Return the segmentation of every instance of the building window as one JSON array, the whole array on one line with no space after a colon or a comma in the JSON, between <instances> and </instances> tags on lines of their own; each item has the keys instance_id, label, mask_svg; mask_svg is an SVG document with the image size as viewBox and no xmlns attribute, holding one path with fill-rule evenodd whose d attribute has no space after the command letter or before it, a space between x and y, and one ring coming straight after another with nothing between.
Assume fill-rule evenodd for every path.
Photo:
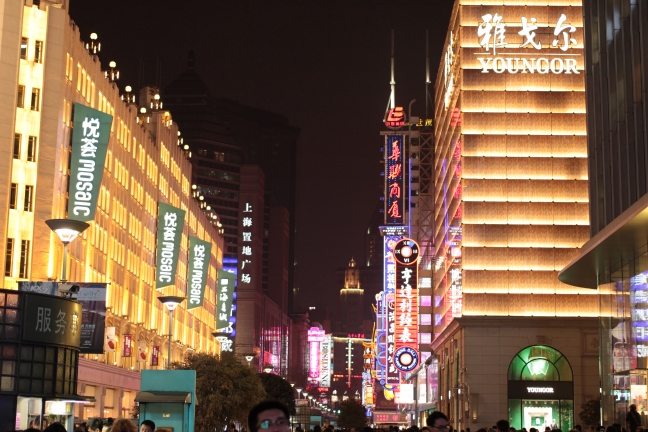
<instances>
[{"instance_id":1,"label":"building window","mask_svg":"<svg viewBox=\"0 0 648 432\"><path fill-rule=\"evenodd\" d=\"M40 89L34 88L32 89L31 102L31 110L35 111L39 111L40 93Z\"/></svg>"},{"instance_id":2,"label":"building window","mask_svg":"<svg viewBox=\"0 0 648 432\"><path fill-rule=\"evenodd\" d=\"M27 58L28 38L23 37L21 40L21 44L20 59L22 59L26 60Z\"/></svg>"},{"instance_id":3,"label":"building window","mask_svg":"<svg viewBox=\"0 0 648 432\"><path fill-rule=\"evenodd\" d=\"M32 185L26 185L25 187L24 200L24 205L23 207L24 211L31 212L33 211L33 202L34 186Z\"/></svg>"},{"instance_id":4,"label":"building window","mask_svg":"<svg viewBox=\"0 0 648 432\"><path fill-rule=\"evenodd\" d=\"M10 277L11 277L12 269L13 255L14 243L14 239L12 238L8 238L7 240L6 247L5 270L5 276Z\"/></svg>"},{"instance_id":5,"label":"building window","mask_svg":"<svg viewBox=\"0 0 648 432\"><path fill-rule=\"evenodd\" d=\"M21 134L15 134L14 139L13 154L13 158L16 159L20 159L21 143L21 138L22 140Z\"/></svg>"},{"instance_id":6,"label":"building window","mask_svg":"<svg viewBox=\"0 0 648 432\"><path fill-rule=\"evenodd\" d=\"M20 261L19 274L18 278L28 278L29 256L30 241L28 240L22 240L21 243Z\"/></svg>"},{"instance_id":7,"label":"building window","mask_svg":"<svg viewBox=\"0 0 648 432\"><path fill-rule=\"evenodd\" d=\"M420 306L425 306L423 307L431 306L432 304L431 300L431 296L422 296L420 297L421 301Z\"/></svg>"},{"instance_id":8,"label":"building window","mask_svg":"<svg viewBox=\"0 0 648 432\"><path fill-rule=\"evenodd\" d=\"M420 343L423 344L429 344L432 342L431 337L431 333L420 333Z\"/></svg>"},{"instance_id":9,"label":"building window","mask_svg":"<svg viewBox=\"0 0 648 432\"><path fill-rule=\"evenodd\" d=\"M43 61L43 41L35 41L35 46L34 61L37 63L42 63Z\"/></svg>"},{"instance_id":10,"label":"building window","mask_svg":"<svg viewBox=\"0 0 648 432\"><path fill-rule=\"evenodd\" d=\"M420 325L431 325L432 323L432 315L430 314L420 314Z\"/></svg>"},{"instance_id":11,"label":"building window","mask_svg":"<svg viewBox=\"0 0 648 432\"><path fill-rule=\"evenodd\" d=\"M15 182L11 184L10 195L10 201L9 206L10 204L10 209L16 209L17 207L17 190L18 186Z\"/></svg>"},{"instance_id":12,"label":"building window","mask_svg":"<svg viewBox=\"0 0 648 432\"><path fill-rule=\"evenodd\" d=\"M25 87L26 86L19 85L18 88L17 103L17 107L22 108L24 108Z\"/></svg>"},{"instance_id":13,"label":"building window","mask_svg":"<svg viewBox=\"0 0 648 432\"><path fill-rule=\"evenodd\" d=\"M33 136L29 136L28 140L27 157L27 161L29 161L34 162L36 158L37 142L37 137Z\"/></svg>"}]
</instances>

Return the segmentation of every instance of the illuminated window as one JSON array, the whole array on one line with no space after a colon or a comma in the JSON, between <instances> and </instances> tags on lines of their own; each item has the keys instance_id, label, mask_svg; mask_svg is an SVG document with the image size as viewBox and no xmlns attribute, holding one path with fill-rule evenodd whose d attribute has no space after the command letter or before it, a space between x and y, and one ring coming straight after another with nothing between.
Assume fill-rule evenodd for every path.
<instances>
[{"instance_id":1,"label":"illuminated window","mask_svg":"<svg viewBox=\"0 0 648 432\"><path fill-rule=\"evenodd\" d=\"M420 306L431 306L431 296L421 296L420 299L421 303Z\"/></svg>"},{"instance_id":2,"label":"illuminated window","mask_svg":"<svg viewBox=\"0 0 648 432\"><path fill-rule=\"evenodd\" d=\"M40 89L34 88L32 89L31 102L31 110L35 111L39 111L40 97Z\"/></svg>"},{"instance_id":3,"label":"illuminated window","mask_svg":"<svg viewBox=\"0 0 648 432\"><path fill-rule=\"evenodd\" d=\"M25 187L24 202L23 210L25 211L32 212L33 210L33 202L34 186L32 185L26 185Z\"/></svg>"},{"instance_id":4,"label":"illuminated window","mask_svg":"<svg viewBox=\"0 0 648 432\"><path fill-rule=\"evenodd\" d=\"M214 156L215 160L223 162L224 160L225 162L225 154L224 152L220 152L214 151Z\"/></svg>"},{"instance_id":5,"label":"illuminated window","mask_svg":"<svg viewBox=\"0 0 648 432\"><path fill-rule=\"evenodd\" d=\"M28 140L27 155L27 161L35 162L36 157L37 143L37 137L33 136L29 136Z\"/></svg>"},{"instance_id":6,"label":"illuminated window","mask_svg":"<svg viewBox=\"0 0 648 432\"><path fill-rule=\"evenodd\" d=\"M13 154L13 158L16 159L20 159L21 143L21 134L15 134L14 139Z\"/></svg>"},{"instance_id":7,"label":"illuminated window","mask_svg":"<svg viewBox=\"0 0 648 432\"><path fill-rule=\"evenodd\" d=\"M25 87L25 86L20 85L18 86L17 103L17 107L22 108L24 108Z\"/></svg>"},{"instance_id":8,"label":"illuminated window","mask_svg":"<svg viewBox=\"0 0 648 432\"><path fill-rule=\"evenodd\" d=\"M37 63L42 63L43 59L43 41L37 41L39 40L35 41L35 46L34 61Z\"/></svg>"},{"instance_id":9,"label":"illuminated window","mask_svg":"<svg viewBox=\"0 0 648 432\"><path fill-rule=\"evenodd\" d=\"M21 40L21 44L20 59L27 59L27 58L28 38L23 37Z\"/></svg>"},{"instance_id":10,"label":"illuminated window","mask_svg":"<svg viewBox=\"0 0 648 432\"><path fill-rule=\"evenodd\" d=\"M431 333L421 333L419 334L420 338L420 343L423 344L429 344L432 342L431 337Z\"/></svg>"},{"instance_id":11,"label":"illuminated window","mask_svg":"<svg viewBox=\"0 0 648 432\"><path fill-rule=\"evenodd\" d=\"M9 238L8 237L6 246L5 269L5 276L10 277L11 277L12 270L13 254L14 244L14 240L13 238Z\"/></svg>"},{"instance_id":12,"label":"illuminated window","mask_svg":"<svg viewBox=\"0 0 648 432\"><path fill-rule=\"evenodd\" d=\"M10 209L16 209L17 207L17 196L18 186L15 182L11 184L10 195L10 204L9 202Z\"/></svg>"},{"instance_id":13,"label":"illuminated window","mask_svg":"<svg viewBox=\"0 0 648 432\"><path fill-rule=\"evenodd\" d=\"M20 261L19 274L19 278L28 278L29 256L30 241L28 240L22 240L21 243Z\"/></svg>"},{"instance_id":14,"label":"illuminated window","mask_svg":"<svg viewBox=\"0 0 648 432\"><path fill-rule=\"evenodd\" d=\"M420 314L420 325L431 325L432 323L432 315L430 314Z\"/></svg>"}]
</instances>

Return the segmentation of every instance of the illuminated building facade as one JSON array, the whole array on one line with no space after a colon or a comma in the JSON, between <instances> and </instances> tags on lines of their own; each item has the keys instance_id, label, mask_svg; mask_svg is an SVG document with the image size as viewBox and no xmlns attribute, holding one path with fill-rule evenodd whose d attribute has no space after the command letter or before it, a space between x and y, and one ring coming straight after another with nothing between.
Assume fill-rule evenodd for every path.
<instances>
[{"instance_id":1,"label":"illuminated building facade","mask_svg":"<svg viewBox=\"0 0 648 432\"><path fill-rule=\"evenodd\" d=\"M646 78L648 74L648 42L634 35L647 33L646 4L625 0L618 2L600 0L583 3L585 33L589 167L590 177L590 220L592 237L583 247L580 255L560 272L560 280L571 285L597 290L600 298L601 424L623 423L630 404L635 404L644 424L648 419L646 406L648 377L648 262L646 254L646 222L648 215L648 183L646 179L646 154L648 150ZM623 68L610 66L624 64Z\"/></svg>"},{"instance_id":2,"label":"illuminated building facade","mask_svg":"<svg viewBox=\"0 0 648 432\"><path fill-rule=\"evenodd\" d=\"M545 426L555 420L562 430L572 428L576 412L584 401L598 397L598 348L591 344L597 334L598 298L595 291L571 287L558 281L558 270L577 256L588 235L588 189L585 84L581 1L573 0L511 1L480 0L456 0L435 85L435 186L434 339L432 346L438 366L436 372L437 390L427 392L438 399L429 401L448 414L456 428L477 427L507 417L515 429Z\"/></svg>"},{"instance_id":3,"label":"illuminated building facade","mask_svg":"<svg viewBox=\"0 0 648 432\"><path fill-rule=\"evenodd\" d=\"M86 355L79 359L78 393L96 399L92 404L76 406L74 415L80 419L91 417L129 417L142 368L165 367L167 347L171 344L171 361L180 361L189 350L217 353L220 347L212 335L215 325L216 292L214 288L217 269L222 267L223 245L215 214L207 212L191 192L191 165L187 153L179 146L178 127L168 111L148 108L157 101L154 89L145 92L147 99L139 102L148 109L142 113L137 105L124 102L114 81L103 71L98 58L90 53L80 38L80 31L67 13L68 2L5 2L0 9L3 21L13 23L2 30L2 76L7 94L0 102L4 121L0 126L4 155L0 163L0 209L0 239L4 260L3 287L15 289L19 280L40 281L57 280L61 273L63 247L57 236L45 225L45 220L66 217L73 104L79 103L112 115L113 121L95 218L90 227L69 246L68 280L108 283L106 326L116 343L113 351L100 355ZM157 292L154 285L157 211L159 201L186 210L175 284ZM188 311L186 302L177 307L173 316L173 342L167 336L169 313L157 299L158 294L186 296L188 241L190 235L212 243L207 287L203 307ZM138 361L132 352L147 351L148 361Z\"/></svg>"}]
</instances>

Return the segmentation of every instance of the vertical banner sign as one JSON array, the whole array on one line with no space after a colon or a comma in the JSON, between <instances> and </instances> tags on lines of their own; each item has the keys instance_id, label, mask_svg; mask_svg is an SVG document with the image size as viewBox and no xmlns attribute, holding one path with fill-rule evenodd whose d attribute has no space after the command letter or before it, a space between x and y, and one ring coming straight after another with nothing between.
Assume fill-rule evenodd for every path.
<instances>
[{"instance_id":1,"label":"vertical banner sign","mask_svg":"<svg viewBox=\"0 0 648 432\"><path fill-rule=\"evenodd\" d=\"M387 348L385 352L386 360L386 366L384 376L384 380L386 384L399 384L400 382L399 372L396 367L394 362L396 321L395 316L395 303L394 292L384 293L383 304L383 314L385 321L386 344Z\"/></svg>"},{"instance_id":2,"label":"vertical banner sign","mask_svg":"<svg viewBox=\"0 0 648 432\"><path fill-rule=\"evenodd\" d=\"M404 169L404 135L387 135L385 143L385 171L384 175L385 181L385 225L404 225L405 184Z\"/></svg>"},{"instance_id":3,"label":"vertical banner sign","mask_svg":"<svg viewBox=\"0 0 648 432\"><path fill-rule=\"evenodd\" d=\"M105 333L105 338L104 351L107 352L115 352L117 341L115 334L115 327L107 327Z\"/></svg>"},{"instance_id":4,"label":"vertical banner sign","mask_svg":"<svg viewBox=\"0 0 648 432\"><path fill-rule=\"evenodd\" d=\"M139 340L138 343L138 353L137 360L140 362L146 362L147 355L146 348L146 341L144 340Z\"/></svg>"},{"instance_id":5,"label":"vertical banner sign","mask_svg":"<svg viewBox=\"0 0 648 432\"><path fill-rule=\"evenodd\" d=\"M329 388L331 385L331 357L332 345L333 341L331 335L326 335L324 341L321 342L321 352L320 375L320 382L319 387L324 388Z\"/></svg>"},{"instance_id":6,"label":"vertical banner sign","mask_svg":"<svg viewBox=\"0 0 648 432\"><path fill-rule=\"evenodd\" d=\"M156 290L174 284L178 258L185 215L185 211L172 206L165 203L159 202L158 215L157 247L156 270Z\"/></svg>"},{"instance_id":7,"label":"vertical banner sign","mask_svg":"<svg viewBox=\"0 0 648 432\"><path fill-rule=\"evenodd\" d=\"M74 128L72 136L72 150L70 168L68 211L68 218L83 221L90 221L94 219L96 208L97 198L99 193L113 116L75 102L74 107Z\"/></svg>"},{"instance_id":8,"label":"vertical banner sign","mask_svg":"<svg viewBox=\"0 0 648 432\"><path fill-rule=\"evenodd\" d=\"M320 378L320 343L325 341L325 331L321 330L317 327L311 327L308 331L309 353L309 382L318 385Z\"/></svg>"},{"instance_id":9,"label":"vertical banner sign","mask_svg":"<svg viewBox=\"0 0 648 432\"><path fill-rule=\"evenodd\" d=\"M395 341L394 364L401 372L409 372L415 369L419 364L418 341L418 265L419 247L417 243L410 239L402 239L395 247L397 287L395 293Z\"/></svg>"},{"instance_id":10,"label":"vertical banner sign","mask_svg":"<svg viewBox=\"0 0 648 432\"><path fill-rule=\"evenodd\" d=\"M124 334L124 343L122 357L131 357L132 353L132 335L130 334Z\"/></svg>"},{"instance_id":11,"label":"vertical banner sign","mask_svg":"<svg viewBox=\"0 0 648 432\"><path fill-rule=\"evenodd\" d=\"M151 362L151 366L158 366L159 358L159 346L155 346L155 344L152 348Z\"/></svg>"},{"instance_id":12,"label":"vertical banner sign","mask_svg":"<svg viewBox=\"0 0 648 432\"><path fill-rule=\"evenodd\" d=\"M637 359L631 359L631 362L636 364L635 368L645 369L648 365L648 272L643 272L630 279L631 324L633 335L632 340L636 345L636 350L628 349L624 350L629 353L635 351ZM621 351L615 348L622 345L615 341L614 347L616 352ZM617 359L617 356L613 355L616 365L620 363ZM619 341L627 344L629 341ZM624 370L617 367L613 369ZM612 333L614 342L614 332Z\"/></svg>"},{"instance_id":13,"label":"vertical banner sign","mask_svg":"<svg viewBox=\"0 0 648 432\"><path fill-rule=\"evenodd\" d=\"M381 292L376 295L376 319L375 342L375 365L376 377L382 386L386 383L384 379L386 371L387 349L386 329L385 328L386 321L384 316L383 301L384 292Z\"/></svg>"},{"instance_id":14,"label":"vertical banner sign","mask_svg":"<svg viewBox=\"0 0 648 432\"><path fill-rule=\"evenodd\" d=\"M190 310L202 306L203 302L211 254L211 243L199 239L195 237L189 237L189 270L188 278L190 289L187 309Z\"/></svg>"},{"instance_id":15,"label":"vertical banner sign","mask_svg":"<svg viewBox=\"0 0 648 432\"><path fill-rule=\"evenodd\" d=\"M103 283L73 283L79 286L79 291L77 297L77 301L81 303L82 307L81 341L80 350L81 354L103 354L104 350L104 343L103 339L105 326L106 312L106 304L107 284Z\"/></svg>"},{"instance_id":16,"label":"vertical banner sign","mask_svg":"<svg viewBox=\"0 0 648 432\"><path fill-rule=\"evenodd\" d=\"M236 279L236 275L223 270L218 270L217 274L218 282L217 318L216 325L216 331L221 332L231 333L230 317L232 310L232 302Z\"/></svg>"}]
</instances>

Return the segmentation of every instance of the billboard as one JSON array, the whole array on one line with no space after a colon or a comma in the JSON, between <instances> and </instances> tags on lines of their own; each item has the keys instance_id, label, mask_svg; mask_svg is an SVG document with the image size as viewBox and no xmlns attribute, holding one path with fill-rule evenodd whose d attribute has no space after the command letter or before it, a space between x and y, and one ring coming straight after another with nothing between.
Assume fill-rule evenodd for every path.
<instances>
[{"instance_id":1,"label":"billboard","mask_svg":"<svg viewBox=\"0 0 648 432\"><path fill-rule=\"evenodd\" d=\"M80 349L81 354L104 354L104 337L106 313L106 307L107 283L72 283L79 286L79 291L77 295L77 300L82 306L81 336Z\"/></svg>"},{"instance_id":2,"label":"billboard","mask_svg":"<svg viewBox=\"0 0 648 432\"><path fill-rule=\"evenodd\" d=\"M189 292L187 310L190 310L202 306L204 298L205 290L209 268L209 264L211 255L211 243L202 240L196 237L189 236L189 252L188 273Z\"/></svg>"},{"instance_id":3,"label":"billboard","mask_svg":"<svg viewBox=\"0 0 648 432\"><path fill-rule=\"evenodd\" d=\"M68 211L68 218L83 221L90 221L94 219L103 171L113 116L78 103L74 103L74 129L72 135L72 151L70 163L70 169Z\"/></svg>"},{"instance_id":4,"label":"billboard","mask_svg":"<svg viewBox=\"0 0 648 432\"><path fill-rule=\"evenodd\" d=\"M316 383L318 383L320 379L320 344L325 341L326 337L325 332L317 327L312 327L308 330L309 354L309 381Z\"/></svg>"},{"instance_id":5,"label":"billboard","mask_svg":"<svg viewBox=\"0 0 648 432\"><path fill-rule=\"evenodd\" d=\"M404 171L406 167L404 163L404 135L387 135L385 139L385 146L384 150L385 166L384 176L385 182L384 188L385 198L385 207L384 212L386 225L404 225L405 201L406 188L405 187L405 175Z\"/></svg>"},{"instance_id":6,"label":"billboard","mask_svg":"<svg viewBox=\"0 0 648 432\"><path fill-rule=\"evenodd\" d=\"M320 378L319 387L325 388L329 388L331 385L331 381L332 347L333 341L331 335L326 335L324 341L321 342L320 351L321 351L320 370Z\"/></svg>"},{"instance_id":7,"label":"billboard","mask_svg":"<svg viewBox=\"0 0 648 432\"><path fill-rule=\"evenodd\" d=\"M185 211L165 203L159 202L158 207L157 251L156 264L156 290L174 284L177 267L178 256L181 242Z\"/></svg>"},{"instance_id":8,"label":"billboard","mask_svg":"<svg viewBox=\"0 0 648 432\"><path fill-rule=\"evenodd\" d=\"M415 369L419 363L418 344L418 267L419 247L417 243L410 239L401 239L394 248L394 255L396 263L396 270L397 286L395 292L395 307L394 313L395 329L394 364L401 372L409 372Z\"/></svg>"}]
</instances>

